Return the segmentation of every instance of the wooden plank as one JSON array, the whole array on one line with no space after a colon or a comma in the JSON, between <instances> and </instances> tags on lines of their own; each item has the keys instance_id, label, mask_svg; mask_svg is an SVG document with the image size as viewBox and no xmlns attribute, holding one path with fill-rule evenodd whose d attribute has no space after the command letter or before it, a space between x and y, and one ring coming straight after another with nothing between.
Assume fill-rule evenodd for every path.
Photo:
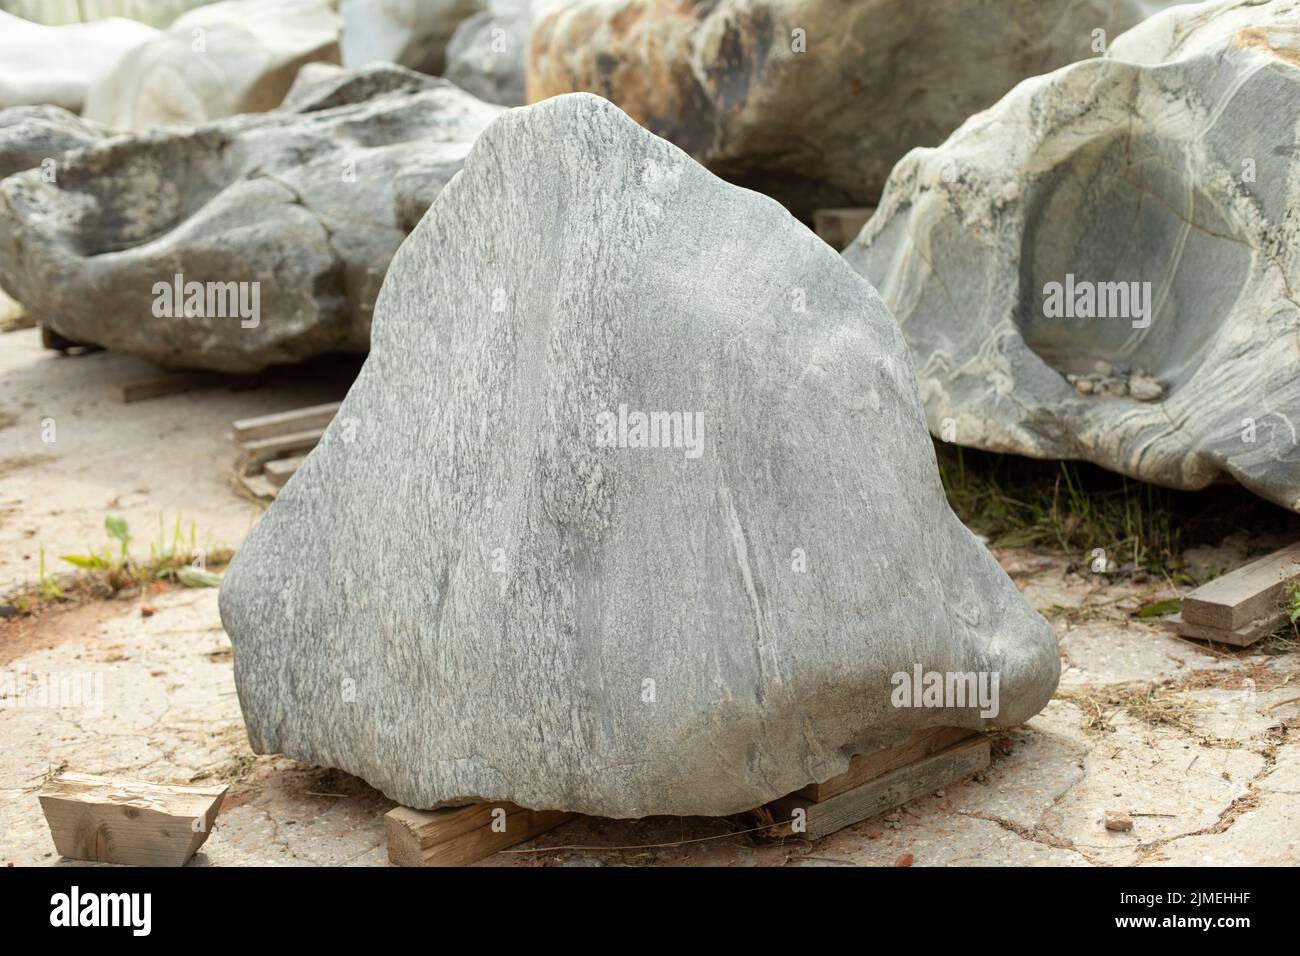
<instances>
[{"instance_id":1,"label":"wooden plank","mask_svg":"<svg viewBox=\"0 0 1300 956\"><path fill-rule=\"evenodd\" d=\"M332 402L283 412L254 417L235 421L232 425L236 441L243 443L256 440L325 428L332 420L341 406L341 402Z\"/></svg>"},{"instance_id":2,"label":"wooden plank","mask_svg":"<svg viewBox=\"0 0 1300 956\"><path fill-rule=\"evenodd\" d=\"M819 802L793 795L769 803L761 810L761 818L776 821L796 821L802 812L803 830L798 831L790 825L778 832L808 840L816 840L860 821L888 811L911 800L947 786L987 767L991 758L989 739L981 735L958 743L909 765L894 769L856 788Z\"/></svg>"},{"instance_id":3,"label":"wooden plank","mask_svg":"<svg viewBox=\"0 0 1300 956\"><path fill-rule=\"evenodd\" d=\"M179 866L188 861L208 837L227 788L171 786L66 772L50 781L37 793L57 850L64 858L144 866Z\"/></svg>"},{"instance_id":4,"label":"wooden plank","mask_svg":"<svg viewBox=\"0 0 1300 956\"><path fill-rule=\"evenodd\" d=\"M1181 614L1185 623L1233 631L1253 622L1275 616L1281 607L1286 583L1300 579L1300 541L1288 547L1261 558L1205 584L1183 597Z\"/></svg>"},{"instance_id":5,"label":"wooden plank","mask_svg":"<svg viewBox=\"0 0 1300 956\"><path fill-rule=\"evenodd\" d=\"M975 734L969 729L941 727L927 729L914 735L899 745L852 758L846 772L821 783L815 783L796 791L795 795L819 802L860 786L892 770L916 762Z\"/></svg>"},{"instance_id":6,"label":"wooden plank","mask_svg":"<svg viewBox=\"0 0 1300 956\"><path fill-rule=\"evenodd\" d=\"M268 482L275 488L282 488L307 458L304 454L287 458L273 460L265 463L263 471Z\"/></svg>"},{"instance_id":7,"label":"wooden plank","mask_svg":"<svg viewBox=\"0 0 1300 956\"><path fill-rule=\"evenodd\" d=\"M1287 620L1288 616L1285 611L1278 611L1275 615L1257 620L1230 631L1188 622L1182 619L1180 614L1174 616L1173 621L1176 632L1182 636L1236 646L1248 646L1272 633Z\"/></svg>"},{"instance_id":8,"label":"wooden plank","mask_svg":"<svg viewBox=\"0 0 1300 956\"><path fill-rule=\"evenodd\" d=\"M530 839L575 818L578 814L556 811L531 811L507 802L498 802L429 811L398 807L385 814L385 825L390 862L400 866L463 866Z\"/></svg>"},{"instance_id":9,"label":"wooden plank","mask_svg":"<svg viewBox=\"0 0 1300 956\"><path fill-rule=\"evenodd\" d=\"M313 429L262 439L253 440L242 444L244 467L243 474L257 474L267 462L276 459L307 453L318 444L324 433L324 429Z\"/></svg>"},{"instance_id":10,"label":"wooden plank","mask_svg":"<svg viewBox=\"0 0 1300 956\"><path fill-rule=\"evenodd\" d=\"M134 381L120 386L120 398L123 403L130 403L197 390L214 388L229 384L233 381L232 377L212 372L177 372Z\"/></svg>"},{"instance_id":11,"label":"wooden plank","mask_svg":"<svg viewBox=\"0 0 1300 956\"><path fill-rule=\"evenodd\" d=\"M278 490L263 474L241 476L240 481L247 492L259 499L270 500L276 497Z\"/></svg>"},{"instance_id":12,"label":"wooden plank","mask_svg":"<svg viewBox=\"0 0 1300 956\"><path fill-rule=\"evenodd\" d=\"M845 249L856 237L875 211L875 207L845 207L814 210L813 218L814 230L817 235L838 251Z\"/></svg>"}]
</instances>

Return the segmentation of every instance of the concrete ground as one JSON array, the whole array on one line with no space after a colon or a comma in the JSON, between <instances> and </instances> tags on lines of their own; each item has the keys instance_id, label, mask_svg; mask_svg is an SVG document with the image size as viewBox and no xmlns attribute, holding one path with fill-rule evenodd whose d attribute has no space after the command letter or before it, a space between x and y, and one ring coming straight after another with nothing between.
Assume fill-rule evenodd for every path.
<instances>
[{"instance_id":1,"label":"concrete ground","mask_svg":"<svg viewBox=\"0 0 1300 956\"><path fill-rule=\"evenodd\" d=\"M850 865L1296 865L1300 853L1300 642L1273 640L1236 652L1185 640L1132 614L1140 604L1175 593L1170 587L1071 571L1064 556L1005 550L998 558L1032 603L1052 621L1060 638L1063 676L1056 700L1024 727L995 736L993 765L984 773L816 842L764 843L745 833L743 819L577 820L480 866L652 864L837 866ZM36 685L48 676L74 678L90 695L76 707L43 706L32 698L0 697L0 861L21 866L58 863L35 793L47 777L64 769L172 783L228 782L230 789L213 833L191 865L287 864L386 865L382 815L393 803L349 774L250 753L233 685L230 644L219 623L215 590L163 588L0 620L0 677ZM43 543L48 557L102 543L105 512L125 515L144 543L179 510L209 545L237 546L257 511L228 480L234 454L226 433L235 418L330 400L342 395L338 381L300 372L249 391L212 390L125 406L112 397L113 386L154 372L144 363L104 353L65 357L42 351L34 331L0 335L0 592L36 581L36 550ZM1218 571L1244 561L1246 542L1237 540L1188 558ZM1100 820L1111 809L1131 815L1132 832L1109 832ZM57 441L41 442L42 420L57 424Z\"/></svg>"}]
</instances>

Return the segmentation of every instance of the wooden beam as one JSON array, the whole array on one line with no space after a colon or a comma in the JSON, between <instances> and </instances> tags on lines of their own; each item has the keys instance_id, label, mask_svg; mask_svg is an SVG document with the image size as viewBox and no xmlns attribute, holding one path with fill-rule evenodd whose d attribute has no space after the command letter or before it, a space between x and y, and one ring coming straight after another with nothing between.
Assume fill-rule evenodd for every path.
<instances>
[{"instance_id":1,"label":"wooden beam","mask_svg":"<svg viewBox=\"0 0 1300 956\"><path fill-rule=\"evenodd\" d=\"M276 489L282 488L307 458L305 454L287 458L277 459L266 462L263 469L264 474L268 482Z\"/></svg>"},{"instance_id":2,"label":"wooden beam","mask_svg":"<svg viewBox=\"0 0 1300 956\"><path fill-rule=\"evenodd\" d=\"M179 866L188 861L208 837L227 788L169 786L130 780L65 772L49 782L37 793L58 853L69 859L146 866Z\"/></svg>"},{"instance_id":3,"label":"wooden beam","mask_svg":"<svg viewBox=\"0 0 1300 956\"><path fill-rule=\"evenodd\" d=\"M808 840L815 840L958 781L987 767L992 759L988 737L978 736L958 743L913 763L889 771L862 785L819 802L795 794L767 804L757 814L761 820L786 824L782 829L773 828L776 834L791 835Z\"/></svg>"},{"instance_id":4,"label":"wooden beam","mask_svg":"<svg viewBox=\"0 0 1300 956\"><path fill-rule=\"evenodd\" d=\"M1255 621L1233 630L1228 630L1191 623L1183 620L1181 614L1175 615L1171 620L1177 635L1241 647L1248 646L1272 633L1288 616L1282 611L1276 615Z\"/></svg>"},{"instance_id":5,"label":"wooden beam","mask_svg":"<svg viewBox=\"0 0 1300 956\"><path fill-rule=\"evenodd\" d=\"M245 442L241 446L243 453L243 474L256 474L261 471L265 463L273 460L307 453L318 444L324 433L324 429L314 429Z\"/></svg>"},{"instance_id":6,"label":"wooden beam","mask_svg":"<svg viewBox=\"0 0 1300 956\"><path fill-rule=\"evenodd\" d=\"M1183 599L1181 609L1184 624L1213 628L1231 632L1258 622L1274 621L1274 627L1286 619L1282 607L1286 584L1300 579L1300 541L1213 580L1187 594Z\"/></svg>"},{"instance_id":7,"label":"wooden beam","mask_svg":"<svg viewBox=\"0 0 1300 956\"><path fill-rule=\"evenodd\" d=\"M384 816L390 862L400 866L463 866L530 839L575 818L577 814L558 811L531 811L507 802L499 802L427 811L396 807Z\"/></svg>"},{"instance_id":8,"label":"wooden beam","mask_svg":"<svg viewBox=\"0 0 1300 956\"><path fill-rule=\"evenodd\" d=\"M860 786L888 772L920 760L976 734L967 728L929 728L913 735L901 744L868 754L853 757L846 772L826 781L809 785L795 792L796 796L819 802Z\"/></svg>"},{"instance_id":9,"label":"wooden beam","mask_svg":"<svg viewBox=\"0 0 1300 956\"><path fill-rule=\"evenodd\" d=\"M243 443L283 435L323 429L330 423L341 406L341 402L334 402L239 420L232 425L236 441Z\"/></svg>"},{"instance_id":10,"label":"wooden beam","mask_svg":"<svg viewBox=\"0 0 1300 956\"><path fill-rule=\"evenodd\" d=\"M197 371L171 373L134 381L120 386L120 398L123 403L130 403L197 390L215 388L230 384L237 380L230 376L218 373Z\"/></svg>"},{"instance_id":11,"label":"wooden beam","mask_svg":"<svg viewBox=\"0 0 1300 956\"><path fill-rule=\"evenodd\" d=\"M275 486L263 474L241 475L239 480L245 490L255 498L262 500L271 500L276 497L279 489Z\"/></svg>"}]
</instances>

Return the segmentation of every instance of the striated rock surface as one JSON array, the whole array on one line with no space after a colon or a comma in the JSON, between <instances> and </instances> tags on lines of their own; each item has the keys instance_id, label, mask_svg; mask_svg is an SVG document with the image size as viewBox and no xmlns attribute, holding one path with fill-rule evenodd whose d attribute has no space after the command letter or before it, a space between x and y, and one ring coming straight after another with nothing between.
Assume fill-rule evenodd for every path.
<instances>
[{"instance_id":1,"label":"striated rock surface","mask_svg":"<svg viewBox=\"0 0 1300 956\"><path fill-rule=\"evenodd\" d=\"M125 57L142 44L160 36L159 31L132 20L116 17L91 22L58 26L46 26L0 11L0 109L18 106L53 105L75 113L82 110L88 90L103 82Z\"/></svg>"},{"instance_id":2,"label":"striated rock surface","mask_svg":"<svg viewBox=\"0 0 1300 956\"><path fill-rule=\"evenodd\" d=\"M341 46L343 66L362 67L375 62L390 62L422 72L440 74L444 71L446 47L455 29L462 21L484 9L483 0L342 0L339 8L344 24Z\"/></svg>"},{"instance_id":3,"label":"striated rock surface","mask_svg":"<svg viewBox=\"0 0 1300 956\"><path fill-rule=\"evenodd\" d=\"M126 352L166 365L243 372L335 351L366 351L372 310L389 259L460 165L479 132L501 111L438 79L387 65L352 72L321 65L307 70L285 109L112 139L62 156L53 182L38 167L0 181L0 282L39 322L68 339ZM0 164L5 158L7 113L0 115ZM198 301L186 289L190 282L203 286Z\"/></svg>"},{"instance_id":4,"label":"striated rock surface","mask_svg":"<svg viewBox=\"0 0 1300 956\"><path fill-rule=\"evenodd\" d=\"M676 143L721 176L776 197L806 220L816 208L874 205L891 168L911 147L936 145L970 115L990 105L1022 79L1091 55L1110 38L1169 0L688 0L676 4L643 0L571 0L536 21L526 57L528 102L581 89L609 98L652 131Z\"/></svg>"},{"instance_id":5,"label":"striated rock surface","mask_svg":"<svg viewBox=\"0 0 1300 956\"><path fill-rule=\"evenodd\" d=\"M1227 475L1281 506L1300 510L1300 353L1295 289L1300 285L1300 127L1300 5L1293 0L1183 5L1153 18L1117 40L1108 56L1027 81L987 112L974 117L939 148L913 151L894 171L878 211L844 257L877 287L901 323L915 362L930 429L961 444L1040 457L1085 459L1140 479L1191 490Z\"/></svg>"},{"instance_id":6,"label":"striated rock surface","mask_svg":"<svg viewBox=\"0 0 1300 956\"><path fill-rule=\"evenodd\" d=\"M488 799L615 816L735 813L844 771L851 755L895 743L923 726L993 727L1021 723L1048 702L1060 671L1056 637L947 506L902 337L880 299L833 251L770 199L725 183L600 99L576 94L506 113L487 129L455 178L396 255L378 302L371 354L325 436L239 550L220 590L221 617L233 643L239 697L254 750L346 769L414 808ZM904 707L896 676L925 672L998 675L997 703Z\"/></svg>"},{"instance_id":7,"label":"striated rock surface","mask_svg":"<svg viewBox=\"0 0 1300 956\"><path fill-rule=\"evenodd\" d=\"M236 114L266 111L277 107L293 84L299 69L308 62L340 63L339 40L343 22L335 11L335 0L226 0L187 11L155 39L137 48L87 94L84 116L119 131L141 131L160 126L203 122Z\"/></svg>"}]
</instances>

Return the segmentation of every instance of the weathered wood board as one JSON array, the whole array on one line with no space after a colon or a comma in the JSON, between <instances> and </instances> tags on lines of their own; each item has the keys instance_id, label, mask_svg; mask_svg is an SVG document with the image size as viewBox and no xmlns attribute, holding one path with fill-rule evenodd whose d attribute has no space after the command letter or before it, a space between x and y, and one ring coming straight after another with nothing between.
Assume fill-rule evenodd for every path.
<instances>
[{"instance_id":1,"label":"weathered wood board","mask_svg":"<svg viewBox=\"0 0 1300 956\"><path fill-rule=\"evenodd\" d=\"M174 786L66 772L50 781L37 793L58 853L69 859L146 866L180 866L190 859L208 837L227 788Z\"/></svg>"}]
</instances>

